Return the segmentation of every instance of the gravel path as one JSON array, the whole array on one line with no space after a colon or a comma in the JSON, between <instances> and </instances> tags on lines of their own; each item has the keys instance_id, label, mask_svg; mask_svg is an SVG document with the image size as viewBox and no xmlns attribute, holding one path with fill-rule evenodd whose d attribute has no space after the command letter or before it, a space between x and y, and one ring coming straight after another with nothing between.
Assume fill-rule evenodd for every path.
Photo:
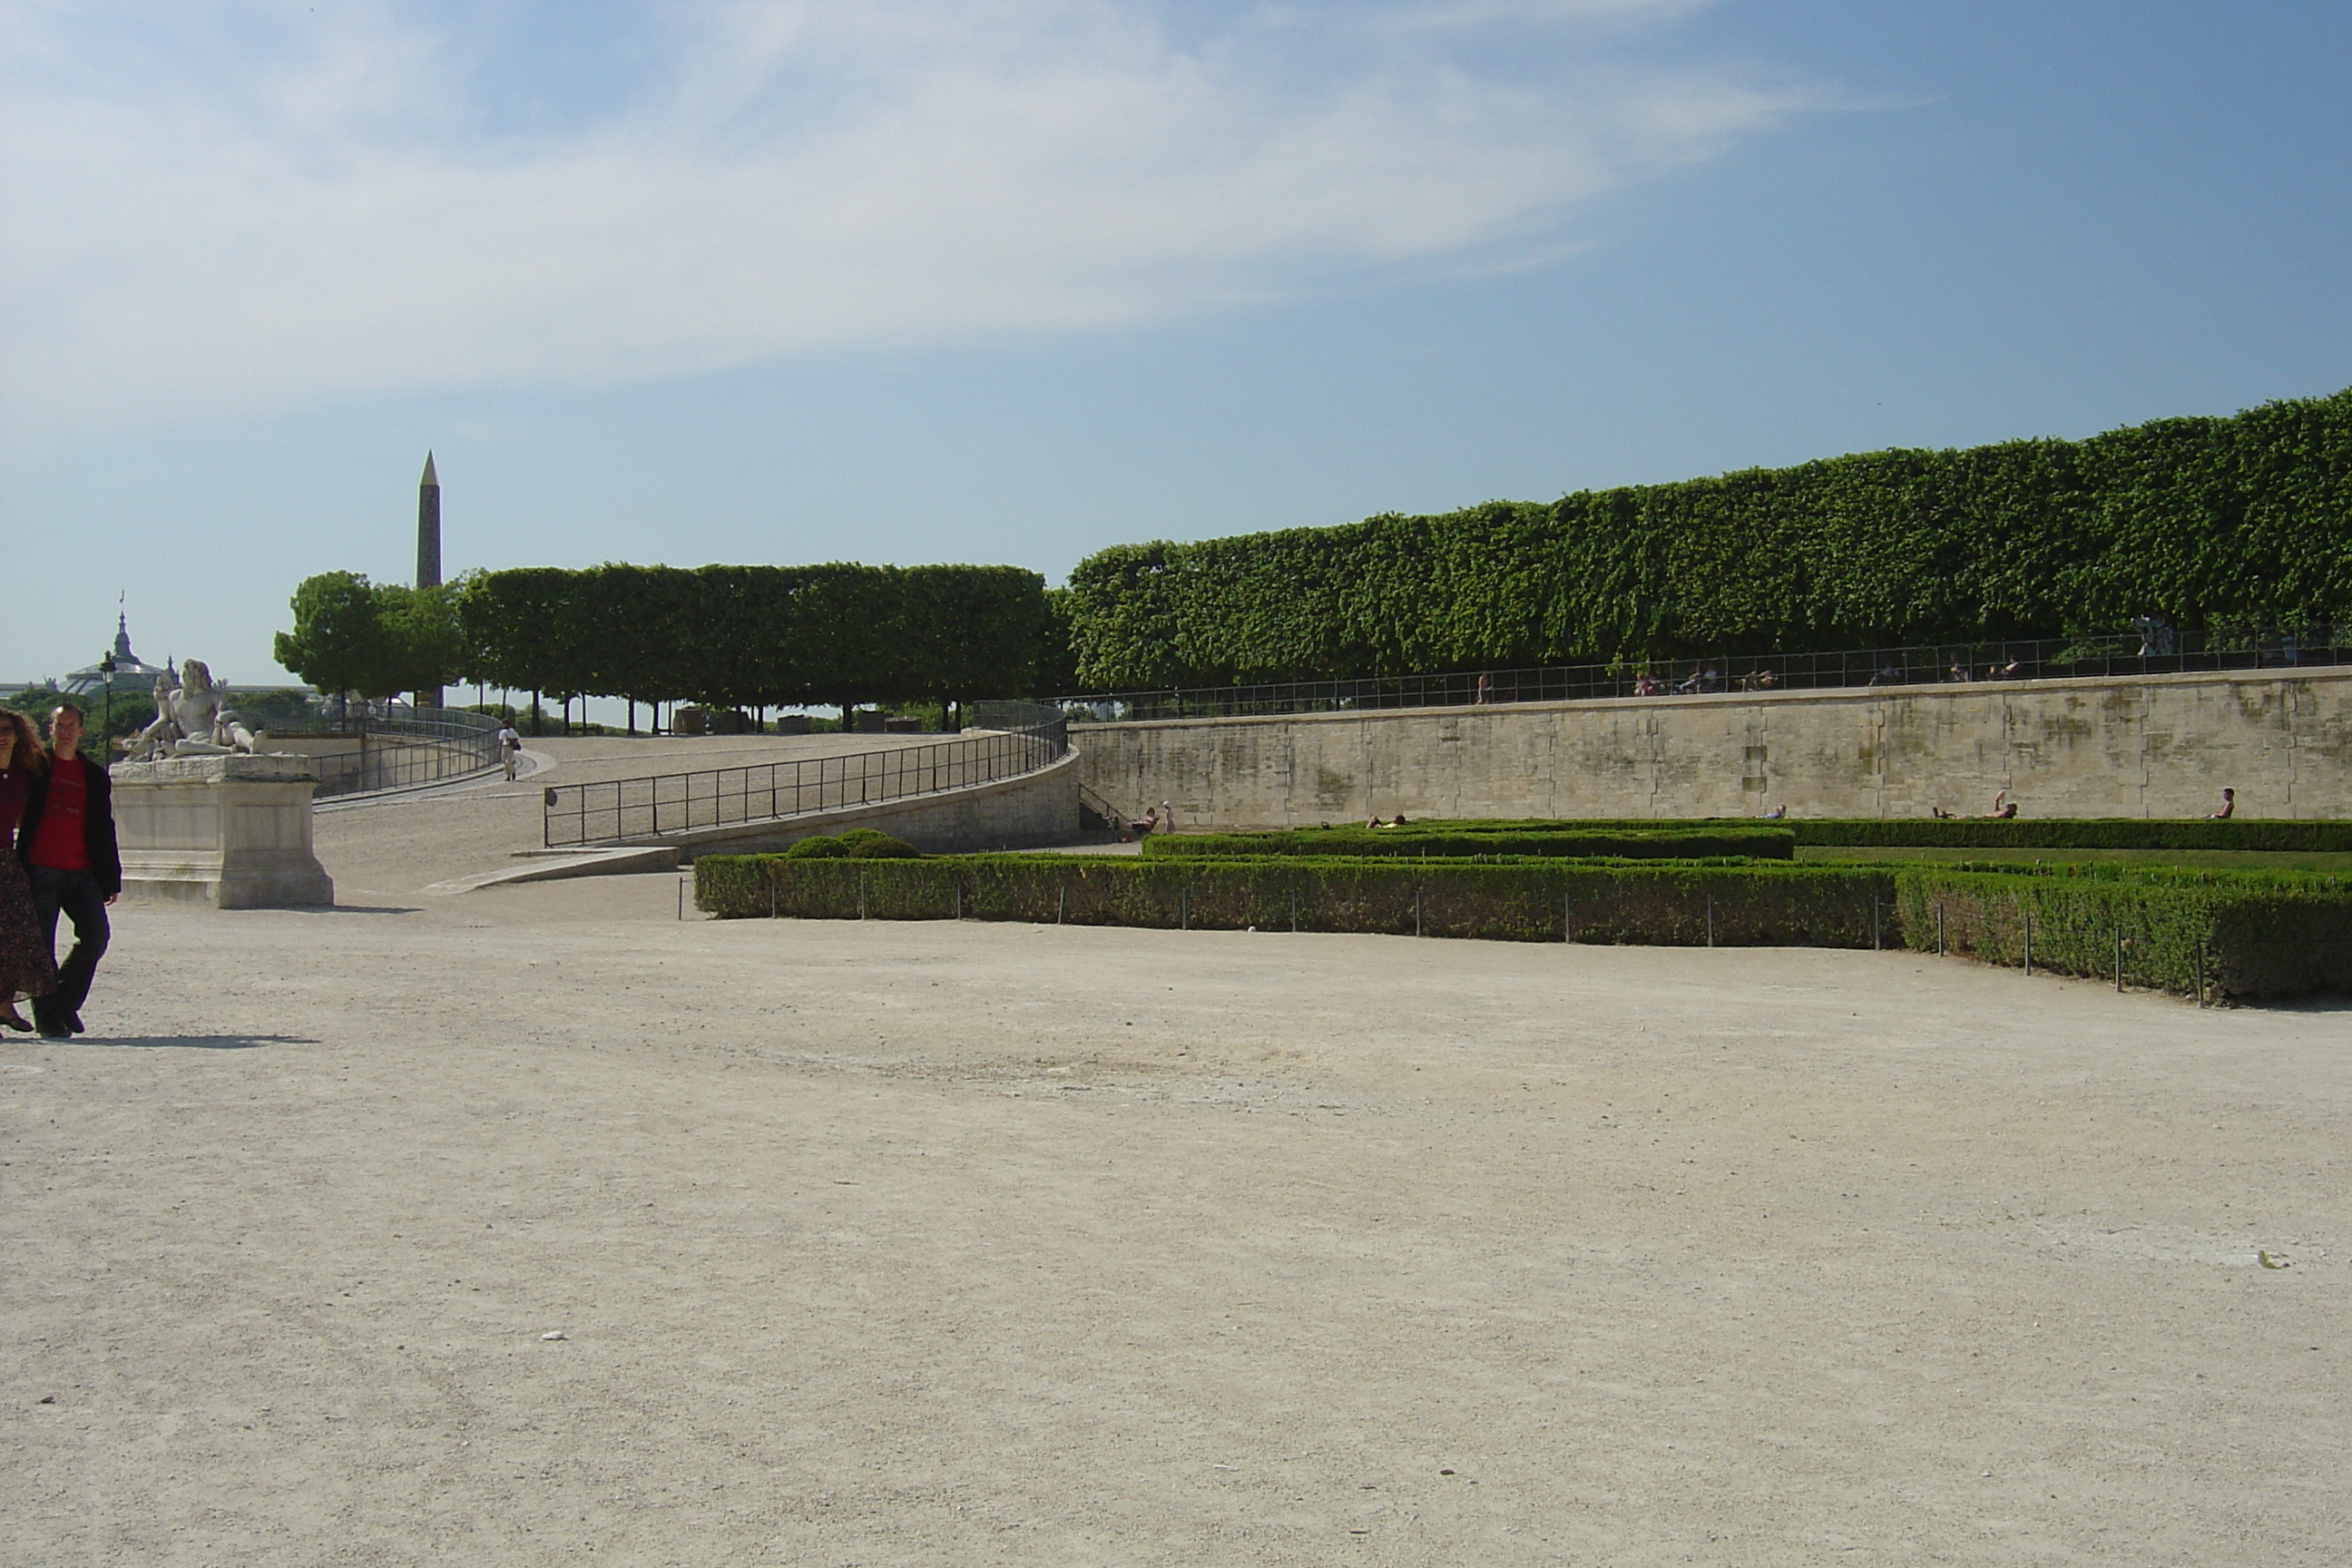
<instances>
[{"instance_id":1,"label":"gravel path","mask_svg":"<svg viewBox=\"0 0 2352 1568\"><path fill-rule=\"evenodd\" d=\"M1618 949L950 923L678 921L672 878L621 877L423 900L412 889L501 853L536 796L498 785L476 798L320 818L320 845L349 908L231 913L126 905L81 1044L2 1041L0 1561L15 1563L1355 1564L2336 1563L2351 1518L2346 1143L2352 1015L2335 1007L2200 1012L2174 1000L1888 952Z\"/></svg>"}]
</instances>

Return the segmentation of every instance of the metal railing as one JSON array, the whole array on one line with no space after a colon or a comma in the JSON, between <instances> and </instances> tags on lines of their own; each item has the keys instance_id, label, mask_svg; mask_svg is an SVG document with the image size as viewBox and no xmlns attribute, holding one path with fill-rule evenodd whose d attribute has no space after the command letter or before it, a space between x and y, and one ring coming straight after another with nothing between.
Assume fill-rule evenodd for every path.
<instances>
[{"instance_id":1,"label":"metal railing","mask_svg":"<svg viewBox=\"0 0 2352 1568\"><path fill-rule=\"evenodd\" d=\"M355 703L346 714L322 713L314 729L272 729L268 734L352 738L358 749L313 755L320 780L314 799L404 788L465 776L500 765L497 719L481 714L444 709L401 710L390 714L374 713Z\"/></svg>"},{"instance_id":2,"label":"metal railing","mask_svg":"<svg viewBox=\"0 0 2352 1568\"><path fill-rule=\"evenodd\" d=\"M1425 675L1076 694L1056 700L1075 722L1239 717L1385 709L1718 694L1728 692L1911 686L1955 682L2352 665L2352 626L2316 627L2189 635L2161 627L2109 636L1944 644L1824 653L1714 654L1573 666L1461 671Z\"/></svg>"},{"instance_id":3,"label":"metal railing","mask_svg":"<svg viewBox=\"0 0 2352 1568\"><path fill-rule=\"evenodd\" d=\"M882 804L1013 778L1050 764L1069 752L1066 721L1059 709L1034 703L988 703L971 708L973 727L992 731L929 744L604 782L549 786L543 795L543 843L548 848L641 841L688 830L752 823L847 806Z\"/></svg>"}]
</instances>

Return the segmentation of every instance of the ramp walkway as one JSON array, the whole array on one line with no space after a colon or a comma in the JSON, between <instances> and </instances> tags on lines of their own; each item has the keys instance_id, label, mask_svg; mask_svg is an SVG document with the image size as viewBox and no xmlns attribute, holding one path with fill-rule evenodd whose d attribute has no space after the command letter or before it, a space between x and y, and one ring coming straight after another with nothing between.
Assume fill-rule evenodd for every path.
<instances>
[{"instance_id":1,"label":"ramp walkway","mask_svg":"<svg viewBox=\"0 0 2352 1568\"><path fill-rule=\"evenodd\" d=\"M733 834L712 830L788 829L798 818L814 826L846 810L928 802L1001 785L1054 766L1071 752L1066 726L1060 709L1033 702L974 704L976 729L935 743L597 782L549 785L542 796L542 847L549 849L684 845Z\"/></svg>"}]
</instances>

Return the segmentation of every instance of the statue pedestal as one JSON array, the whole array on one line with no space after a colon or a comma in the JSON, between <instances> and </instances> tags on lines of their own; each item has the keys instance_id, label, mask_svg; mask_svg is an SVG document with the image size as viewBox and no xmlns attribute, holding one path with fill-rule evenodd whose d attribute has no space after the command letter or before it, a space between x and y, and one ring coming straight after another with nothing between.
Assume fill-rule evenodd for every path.
<instances>
[{"instance_id":1,"label":"statue pedestal","mask_svg":"<svg viewBox=\"0 0 2352 1568\"><path fill-rule=\"evenodd\" d=\"M332 905L333 884L313 853L311 798L318 775L309 759L293 755L226 755L172 758L117 764L110 771L127 895L210 904L226 909Z\"/></svg>"}]
</instances>

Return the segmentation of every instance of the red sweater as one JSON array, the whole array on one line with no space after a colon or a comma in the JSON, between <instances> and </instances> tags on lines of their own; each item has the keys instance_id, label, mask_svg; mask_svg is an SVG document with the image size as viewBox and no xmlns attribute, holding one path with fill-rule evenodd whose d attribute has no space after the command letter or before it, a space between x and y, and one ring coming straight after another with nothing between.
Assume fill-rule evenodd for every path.
<instances>
[{"instance_id":1,"label":"red sweater","mask_svg":"<svg viewBox=\"0 0 2352 1568\"><path fill-rule=\"evenodd\" d=\"M52 762L45 811L39 819L26 856L28 865L63 870L88 869L89 865L86 834L86 806L88 788L83 771L86 765L79 758L57 757Z\"/></svg>"}]
</instances>

